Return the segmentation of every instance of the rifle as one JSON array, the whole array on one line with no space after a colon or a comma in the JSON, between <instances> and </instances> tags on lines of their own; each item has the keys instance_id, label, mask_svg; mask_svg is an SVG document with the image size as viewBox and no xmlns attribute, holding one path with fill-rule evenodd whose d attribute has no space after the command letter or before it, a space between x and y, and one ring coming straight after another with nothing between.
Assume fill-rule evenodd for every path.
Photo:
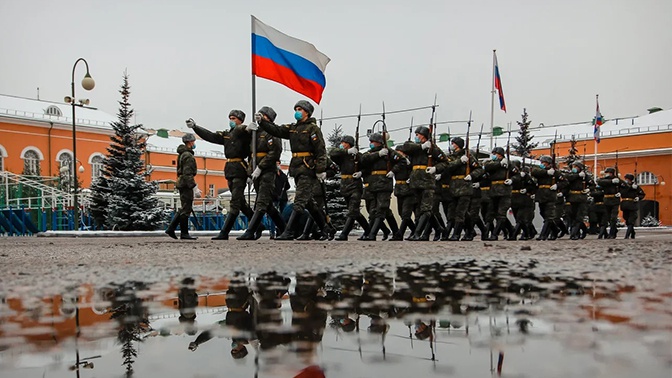
<instances>
[{"instance_id":1,"label":"rifle","mask_svg":"<svg viewBox=\"0 0 672 378\"><path fill-rule=\"evenodd\" d=\"M553 143L551 149L551 155L552 161L551 166L552 164L552 169L557 170L556 165L556 149L557 135L557 131L556 129ZM556 176L554 173L552 181L552 185L556 183Z\"/></svg>"},{"instance_id":2,"label":"rifle","mask_svg":"<svg viewBox=\"0 0 672 378\"><path fill-rule=\"evenodd\" d=\"M615 164L615 172L616 178L620 178L618 164L618 150L615 150L616 154L615 159L616 157Z\"/></svg>"},{"instance_id":3,"label":"rifle","mask_svg":"<svg viewBox=\"0 0 672 378\"><path fill-rule=\"evenodd\" d=\"M472 122L472 111L470 111L470 113L468 123L465 146L465 153L468 159L467 165L466 168L466 175L470 175L471 167L471 157L469 143L470 136L469 138L471 124Z\"/></svg>"},{"instance_id":4,"label":"rifle","mask_svg":"<svg viewBox=\"0 0 672 378\"><path fill-rule=\"evenodd\" d=\"M432 142L430 148L428 152L428 161L427 163L428 167L434 166L433 165L433 149L435 142L435 125L434 127L435 119L435 112L436 108L437 94L435 94L434 105L433 103L432 110L432 114L430 120L429 128L430 138L429 138Z\"/></svg>"},{"instance_id":5,"label":"rifle","mask_svg":"<svg viewBox=\"0 0 672 378\"><path fill-rule=\"evenodd\" d=\"M412 116L411 121L409 128L409 134L408 141L411 141L412 140L413 124L413 118Z\"/></svg>"},{"instance_id":6,"label":"rifle","mask_svg":"<svg viewBox=\"0 0 672 378\"><path fill-rule=\"evenodd\" d=\"M382 107L383 105L382 119L382 123L384 146L388 151L387 158L387 172L391 172L391 158L388 144L388 140L389 134L388 136L387 129L385 119L385 105L383 100Z\"/></svg>"},{"instance_id":7,"label":"rifle","mask_svg":"<svg viewBox=\"0 0 672 378\"><path fill-rule=\"evenodd\" d=\"M324 199L324 208L326 223L328 224L330 221L330 217L328 212L327 199L327 191L326 184L323 180L321 183L322 192ZM323 111L321 108L320 114L319 125L320 129L322 129L323 121Z\"/></svg>"},{"instance_id":8,"label":"rifle","mask_svg":"<svg viewBox=\"0 0 672 378\"><path fill-rule=\"evenodd\" d=\"M506 150L507 168L506 175L506 179L509 179L510 177L510 143L511 131L509 127L508 133L507 146Z\"/></svg>"},{"instance_id":9,"label":"rifle","mask_svg":"<svg viewBox=\"0 0 672 378\"><path fill-rule=\"evenodd\" d=\"M355 135L355 146L354 146L359 152L359 141L358 143L359 137L359 130L361 118L361 105L360 103L359 112L357 118L357 123ZM355 172L359 171L358 167L359 163L357 155L356 154L353 158L354 162L354 168Z\"/></svg>"},{"instance_id":10,"label":"rifle","mask_svg":"<svg viewBox=\"0 0 672 378\"><path fill-rule=\"evenodd\" d=\"M636 184L637 184L637 176L638 162L636 158L635 162L634 177L633 183Z\"/></svg>"},{"instance_id":11,"label":"rifle","mask_svg":"<svg viewBox=\"0 0 672 378\"><path fill-rule=\"evenodd\" d=\"M483 124L482 122L481 128L479 132L477 145L476 154L476 160L478 160L478 156L480 151L480 143L482 135L483 129Z\"/></svg>"},{"instance_id":12,"label":"rifle","mask_svg":"<svg viewBox=\"0 0 672 378\"><path fill-rule=\"evenodd\" d=\"M196 222L197 228L201 228L200 222L198 220L197 216L194 211L192 207L191 213L194 217L194 221Z\"/></svg>"}]
</instances>

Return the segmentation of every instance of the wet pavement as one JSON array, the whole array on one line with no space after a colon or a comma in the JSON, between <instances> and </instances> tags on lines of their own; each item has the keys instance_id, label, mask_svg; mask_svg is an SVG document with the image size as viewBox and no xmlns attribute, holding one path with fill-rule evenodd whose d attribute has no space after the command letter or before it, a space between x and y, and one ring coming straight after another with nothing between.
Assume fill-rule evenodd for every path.
<instances>
[{"instance_id":1,"label":"wet pavement","mask_svg":"<svg viewBox=\"0 0 672 378\"><path fill-rule=\"evenodd\" d=\"M210 241L180 242L162 238L0 238L0 296L0 377L119 377L125 375L179 377L409 377L492 377L670 377L672 373L672 233L666 230L639 232L637 240L598 240L539 242L338 242Z\"/></svg>"}]
</instances>

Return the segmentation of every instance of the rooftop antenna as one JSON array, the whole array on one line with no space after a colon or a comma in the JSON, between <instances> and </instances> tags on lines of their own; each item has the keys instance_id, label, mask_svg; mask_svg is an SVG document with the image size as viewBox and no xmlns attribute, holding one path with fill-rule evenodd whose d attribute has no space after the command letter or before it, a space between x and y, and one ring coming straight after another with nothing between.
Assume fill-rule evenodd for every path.
<instances>
[{"instance_id":1,"label":"rooftop antenna","mask_svg":"<svg viewBox=\"0 0 672 378\"><path fill-rule=\"evenodd\" d=\"M37 87L37 100L40 100L40 96L39 93L40 89L41 88Z\"/></svg>"}]
</instances>

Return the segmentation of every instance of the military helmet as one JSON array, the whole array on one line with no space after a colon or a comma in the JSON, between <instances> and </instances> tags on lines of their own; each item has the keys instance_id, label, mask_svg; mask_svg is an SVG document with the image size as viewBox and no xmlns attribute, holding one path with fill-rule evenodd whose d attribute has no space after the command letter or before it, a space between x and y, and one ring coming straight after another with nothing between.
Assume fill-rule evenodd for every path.
<instances>
[{"instance_id":1,"label":"military helmet","mask_svg":"<svg viewBox=\"0 0 672 378\"><path fill-rule=\"evenodd\" d=\"M182 141L183 143L192 142L196 140L195 135L191 133L187 133L182 136Z\"/></svg>"},{"instance_id":2,"label":"military helmet","mask_svg":"<svg viewBox=\"0 0 672 378\"><path fill-rule=\"evenodd\" d=\"M452 143L456 145L461 149L464 148L465 143L463 139L460 137L456 137L452 139L451 142Z\"/></svg>"},{"instance_id":3,"label":"military helmet","mask_svg":"<svg viewBox=\"0 0 672 378\"><path fill-rule=\"evenodd\" d=\"M611 167L609 167L604 170L604 173L610 173L615 174L615 168Z\"/></svg>"},{"instance_id":4,"label":"military helmet","mask_svg":"<svg viewBox=\"0 0 672 378\"><path fill-rule=\"evenodd\" d=\"M553 160L550 156L546 155L544 155L540 157L539 161L547 163L552 164Z\"/></svg>"},{"instance_id":5,"label":"military helmet","mask_svg":"<svg viewBox=\"0 0 672 378\"><path fill-rule=\"evenodd\" d=\"M513 160L511 163L513 167L516 167L514 168L520 169L522 165L521 161L517 160Z\"/></svg>"},{"instance_id":6,"label":"military helmet","mask_svg":"<svg viewBox=\"0 0 672 378\"><path fill-rule=\"evenodd\" d=\"M415 130L415 134L419 134L424 136L425 138L429 139L430 133L429 128L425 126L418 126Z\"/></svg>"},{"instance_id":7,"label":"military helmet","mask_svg":"<svg viewBox=\"0 0 672 378\"><path fill-rule=\"evenodd\" d=\"M313 114L314 110L314 109L313 105L309 102L305 100L300 100L295 104L294 109L298 107L302 109L307 113L309 117Z\"/></svg>"},{"instance_id":8,"label":"military helmet","mask_svg":"<svg viewBox=\"0 0 672 378\"><path fill-rule=\"evenodd\" d=\"M258 112L264 115L268 118L270 122L274 122L275 119L277 115L275 111L270 107L266 106L263 106Z\"/></svg>"},{"instance_id":9,"label":"military helmet","mask_svg":"<svg viewBox=\"0 0 672 378\"><path fill-rule=\"evenodd\" d=\"M633 182L635 178L633 174L629 173L625 175L625 179L632 180Z\"/></svg>"},{"instance_id":10,"label":"military helmet","mask_svg":"<svg viewBox=\"0 0 672 378\"><path fill-rule=\"evenodd\" d=\"M575 166L583 170L585 168L583 164L579 161L575 161L571 163L571 166Z\"/></svg>"},{"instance_id":11,"label":"military helmet","mask_svg":"<svg viewBox=\"0 0 672 378\"><path fill-rule=\"evenodd\" d=\"M234 109L235 110L231 110L229 114L229 117L233 116L237 118L242 122L244 122L246 116L244 112L240 110Z\"/></svg>"},{"instance_id":12,"label":"military helmet","mask_svg":"<svg viewBox=\"0 0 672 378\"><path fill-rule=\"evenodd\" d=\"M493 154L498 154L504 156L506 154L504 149L501 147L494 147L492 151Z\"/></svg>"},{"instance_id":13,"label":"military helmet","mask_svg":"<svg viewBox=\"0 0 672 378\"><path fill-rule=\"evenodd\" d=\"M383 135L380 133L374 133L369 136L369 140L383 144L385 143L384 140Z\"/></svg>"},{"instance_id":14,"label":"military helmet","mask_svg":"<svg viewBox=\"0 0 672 378\"><path fill-rule=\"evenodd\" d=\"M355 145L355 142L354 137L349 135L346 135L341 138L341 142L343 142L348 143L351 147Z\"/></svg>"}]
</instances>

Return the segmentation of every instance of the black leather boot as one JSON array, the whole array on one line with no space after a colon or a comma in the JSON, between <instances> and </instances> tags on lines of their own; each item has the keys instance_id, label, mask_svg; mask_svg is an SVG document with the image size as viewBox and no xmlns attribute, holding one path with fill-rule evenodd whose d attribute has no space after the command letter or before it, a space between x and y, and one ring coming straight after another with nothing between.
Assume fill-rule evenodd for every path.
<instances>
[{"instance_id":1,"label":"black leather boot","mask_svg":"<svg viewBox=\"0 0 672 378\"><path fill-rule=\"evenodd\" d=\"M549 232L550 232L550 225L549 227L550 221L544 221L541 232L539 234L536 239L538 241L547 240Z\"/></svg>"},{"instance_id":2,"label":"black leather boot","mask_svg":"<svg viewBox=\"0 0 672 378\"><path fill-rule=\"evenodd\" d=\"M346 241L348 240L348 236L353 227L354 227L355 219L351 217L347 217L346 221L342 230L338 237L337 237L333 240L340 241Z\"/></svg>"},{"instance_id":3,"label":"black leather boot","mask_svg":"<svg viewBox=\"0 0 672 378\"><path fill-rule=\"evenodd\" d=\"M447 240L454 241L458 241L460 238L462 231L463 227L463 223L461 222L456 222L452 236Z\"/></svg>"},{"instance_id":4,"label":"black leather boot","mask_svg":"<svg viewBox=\"0 0 672 378\"><path fill-rule=\"evenodd\" d=\"M518 237L518 233L520 232L522 228L522 224L519 222L517 222L515 227L512 233L510 233L509 238L508 236L507 240L512 241L516 241Z\"/></svg>"},{"instance_id":5,"label":"black leather boot","mask_svg":"<svg viewBox=\"0 0 672 378\"><path fill-rule=\"evenodd\" d=\"M598 239L606 239L608 235L607 234L607 230L606 226L601 226L599 230L598 237Z\"/></svg>"},{"instance_id":6,"label":"black leather boot","mask_svg":"<svg viewBox=\"0 0 672 378\"><path fill-rule=\"evenodd\" d=\"M572 226L570 234L570 240L579 240L580 238L580 226L577 224L576 224Z\"/></svg>"},{"instance_id":7,"label":"black leather boot","mask_svg":"<svg viewBox=\"0 0 672 378\"><path fill-rule=\"evenodd\" d=\"M487 240L490 241L496 241L498 240L498 236L500 232L504 226L505 222L504 220L498 219L496 223L495 227L490 236Z\"/></svg>"},{"instance_id":8,"label":"black leather boot","mask_svg":"<svg viewBox=\"0 0 672 378\"><path fill-rule=\"evenodd\" d=\"M363 230L363 234L356 240L365 240L362 238L365 238L368 234L370 230L370 226L368 221L367 220L364 216L360 214L356 219L357 223L361 226Z\"/></svg>"},{"instance_id":9,"label":"black leather boot","mask_svg":"<svg viewBox=\"0 0 672 378\"><path fill-rule=\"evenodd\" d=\"M227 215L225 222L222 229L218 235L210 239L215 240L228 240L229 236L229 232L230 232L236 220L238 215L237 213L235 214L232 213Z\"/></svg>"},{"instance_id":10,"label":"black leather boot","mask_svg":"<svg viewBox=\"0 0 672 378\"><path fill-rule=\"evenodd\" d=\"M177 240L178 238L176 234L175 235L175 231L180 222L180 218L179 213L176 213L174 217L168 227L165 231L166 234L172 238Z\"/></svg>"},{"instance_id":11,"label":"black leather boot","mask_svg":"<svg viewBox=\"0 0 672 378\"><path fill-rule=\"evenodd\" d=\"M382 240L387 240L389 237L391 232L387 225L386 226L385 222L382 222L380 226L380 230L383 232L383 236Z\"/></svg>"},{"instance_id":12,"label":"black leather boot","mask_svg":"<svg viewBox=\"0 0 672 378\"><path fill-rule=\"evenodd\" d=\"M429 217L431 216L427 213L423 213L420 217L417 222L415 232L406 240L413 241L420 241L422 237L422 235L428 223Z\"/></svg>"},{"instance_id":13,"label":"black leather boot","mask_svg":"<svg viewBox=\"0 0 672 378\"><path fill-rule=\"evenodd\" d=\"M570 233L567 226L564 221L561 220L557 220L559 221L554 222L559 230L559 232L557 236L557 238L561 238L566 235Z\"/></svg>"},{"instance_id":14,"label":"black leather boot","mask_svg":"<svg viewBox=\"0 0 672 378\"><path fill-rule=\"evenodd\" d=\"M581 239L585 239L588 233L588 229L584 222L580 222L579 227L579 238Z\"/></svg>"},{"instance_id":15,"label":"black leather boot","mask_svg":"<svg viewBox=\"0 0 672 378\"><path fill-rule=\"evenodd\" d=\"M392 236L389 240L390 241L402 241L404 237L405 231L406 231L409 220L407 219L402 219L397 232L394 234Z\"/></svg>"},{"instance_id":16,"label":"black leather boot","mask_svg":"<svg viewBox=\"0 0 672 378\"><path fill-rule=\"evenodd\" d=\"M473 223L471 219L466 219L465 222L463 230L464 232L464 236L460 239L463 241L472 241L474 237L475 234L474 227Z\"/></svg>"},{"instance_id":17,"label":"black leather boot","mask_svg":"<svg viewBox=\"0 0 672 378\"><path fill-rule=\"evenodd\" d=\"M454 226L453 221L449 220L447 221L440 240L445 241L449 240L450 236L450 232L453 230ZM465 225L465 227L467 227L468 228L469 227ZM466 236L466 231L465 234Z\"/></svg>"},{"instance_id":18,"label":"black leather boot","mask_svg":"<svg viewBox=\"0 0 672 378\"><path fill-rule=\"evenodd\" d=\"M287 223L284 232L278 236L277 236L275 240L287 241L288 240L294 240L294 229L296 226L296 224L300 217L302 212L296 211L298 210L293 210Z\"/></svg>"},{"instance_id":19,"label":"black leather boot","mask_svg":"<svg viewBox=\"0 0 672 378\"><path fill-rule=\"evenodd\" d=\"M391 211L389 211L386 216L385 219L388 225L391 232L391 236L394 237L394 235L398 234L399 230L399 228L396 219Z\"/></svg>"},{"instance_id":20,"label":"black leather boot","mask_svg":"<svg viewBox=\"0 0 672 378\"><path fill-rule=\"evenodd\" d=\"M525 223L521 223L521 228L522 232L520 237L519 240L523 241L531 239L529 228L527 224Z\"/></svg>"},{"instance_id":21,"label":"black leather boot","mask_svg":"<svg viewBox=\"0 0 672 378\"><path fill-rule=\"evenodd\" d=\"M195 240L198 238L196 237L192 237L189 233L189 225L188 227L189 217L187 216L183 217L180 217L180 239L185 240Z\"/></svg>"},{"instance_id":22,"label":"black leather boot","mask_svg":"<svg viewBox=\"0 0 672 378\"><path fill-rule=\"evenodd\" d=\"M553 221L549 221L549 234L547 238L547 240L556 240L558 235L559 230L555 221L551 220Z\"/></svg>"},{"instance_id":23,"label":"black leather boot","mask_svg":"<svg viewBox=\"0 0 672 378\"><path fill-rule=\"evenodd\" d=\"M248 224L247 230L240 236L235 239L240 240L256 240L257 238L256 234L261 225L262 220L264 215L264 212L257 210L253 215Z\"/></svg>"},{"instance_id":24,"label":"black leather boot","mask_svg":"<svg viewBox=\"0 0 672 378\"><path fill-rule=\"evenodd\" d=\"M474 223L476 227L478 227L481 234L482 235L486 233L486 227L479 215L474 222Z\"/></svg>"},{"instance_id":25,"label":"black leather boot","mask_svg":"<svg viewBox=\"0 0 672 378\"><path fill-rule=\"evenodd\" d=\"M305 224L302 234L298 237L295 239L301 241L312 240L312 236L311 235L313 231L314 222L312 218L313 217L308 217Z\"/></svg>"},{"instance_id":26,"label":"black leather boot","mask_svg":"<svg viewBox=\"0 0 672 378\"><path fill-rule=\"evenodd\" d=\"M383 218L375 218L372 224L369 232L366 237L361 240L368 241L375 241L376 239L376 235L380 228L383 223Z\"/></svg>"},{"instance_id":27,"label":"black leather boot","mask_svg":"<svg viewBox=\"0 0 672 378\"><path fill-rule=\"evenodd\" d=\"M269 217L270 217L274 224L276 229L276 233L279 234L283 233L286 227L285 221L284 220L279 212L275 207L271 205L269 208L267 213Z\"/></svg>"}]
</instances>

